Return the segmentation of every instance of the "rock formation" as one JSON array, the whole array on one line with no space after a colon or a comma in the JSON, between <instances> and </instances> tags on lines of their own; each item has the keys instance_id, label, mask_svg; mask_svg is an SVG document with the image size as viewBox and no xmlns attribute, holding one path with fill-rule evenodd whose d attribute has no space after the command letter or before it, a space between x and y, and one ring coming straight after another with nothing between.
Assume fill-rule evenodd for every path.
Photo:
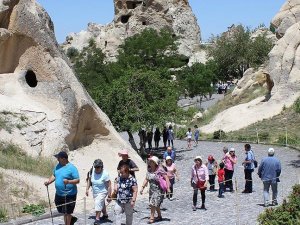
<instances>
[{"instance_id":1,"label":"rock formation","mask_svg":"<svg viewBox=\"0 0 300 225\"><path fill-rule=\"evenodd\" d=\"M66 38L66 42L62 45L65 50L71 47L74 47L80 50L87 45L89 39L94 38L97 44L103 51L109 60L115 59L119 45L128 37L141 32L144 28L153 28L157 30L166 27L171 28L174 32L175 35L179 37L179 53L183 54L189 57L193 57L192 61L204 61L206 57L199 53L200 52L200 30L195 17L187 0L114 0L115 15L113 21L109 24L105 26L92 23L88 24L87 31L82 31L78 33L72 33Z\"/></svg>"},{"instance_id":2,"label":"rock formation","mask_svg":"<svg viewBox=\"0 0 300 225\"><path fill-rule=\"evenodd\" d=\"M211 123L202 128L203 132L214 132L215 130L222 129L225 131L237 130L264 119L269 118L280 113L284 107L290 107L300 95L300 28L300 0L287 0L278 13L272 21L272 24L276 30L276 36L280 38L269 54L269 62L265 70L268 71L269 76L266 80L270 89L274 82L274 86L271 90L271 95L269 100L265 102L265 97L258 98L250 102L232 107L217 115Z\"/></svg>"},{"instance_id":3,"label":"rock formation","mask_svg":"<svg viewBox=\"0 0 300 225\"><path fill-rule=\"evenodd\" d=\"M71 160L81 167L80 172L85 177L84 169L89 169L95 158L102 158L106 167L112 174L116 174L116 166L119 160L117 152L122 148L130 148L115 130L107 116L101 111L78 81L65 59L55 39L52 21L43 8L33 0L2 0L0 4L0 118L5 117L6 122L12 124L12 130L0 129L0 141L10 141L17 144L29 154L34 155L52 156L56 152L62 149L69 149ZM140 175L143 176L146 168L143 162L134 151L130 149L130 154L142 171Z\"/></svg>"}]
</instances>

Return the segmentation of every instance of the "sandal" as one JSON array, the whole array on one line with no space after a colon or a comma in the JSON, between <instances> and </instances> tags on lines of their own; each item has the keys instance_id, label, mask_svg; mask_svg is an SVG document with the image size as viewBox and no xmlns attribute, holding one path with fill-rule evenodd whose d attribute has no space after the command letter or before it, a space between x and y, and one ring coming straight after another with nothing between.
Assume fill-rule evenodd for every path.
<instances>
[{"instance_id":1,"label":"sandal","mask_svg":"<svg viewBox=\"0 0 300 225\"><path fill-rule=\"evenodd\" d=\"M159 222L163 220L162 216L158 217L156 217L155 220L157 222Z\"/></svg>"},{"instance_id":2,"label":"sandal","mask_svg":"<svg viewBox=\"0 0 300 225\"><path fill-rule=\"evenodd\" d=\"M150 218L148 222L148 224L150 224L155 223L155 219L154 218L152 219Z\"/></svg>"}]
</instances>

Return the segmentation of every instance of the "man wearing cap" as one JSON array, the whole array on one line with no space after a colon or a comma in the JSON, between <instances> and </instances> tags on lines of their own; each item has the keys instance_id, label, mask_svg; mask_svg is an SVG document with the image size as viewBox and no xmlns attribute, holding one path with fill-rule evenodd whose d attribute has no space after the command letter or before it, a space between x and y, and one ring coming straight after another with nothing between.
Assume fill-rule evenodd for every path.
<instances>
[{"instance_id":1,"label":"man wearing cap","mask_svg":"<svg viewBox=\"0 0 300 225\"><path fill-rule=\"evenodd\" d=\"M120 170L120 168L125 164L129 166L129 171L132 176L135 177L135 171L139 171L139 169L136 164L135 164L133 160L129 159L128 152L128 150L126 149L124 149L122 150L118 153L118 155L123 158L122 159L119 163L117 169L119 174Z\"/></svg>"},{"instance_id":2,"label":"man wearing cap","mask_svg":"<svg viewBox=\"0 0 300 225\"><path fill-rule=\"evenodd\" d=\"M273 148L269 148L268 151L268 156L262 159L258 169L258 174L262 181L263 181L264 189L263 195L264 197L264 205L266 208L269 204L269 189L271 185L272 191L272 201L273 205L277 205L278 204L277 199L277 188L279 180L279 177L281 173L281 164L278 158L274 157L275 152Z\"/></svg>"},{"instance_id":3,"label":"man wearing cap","mask_svg":"<svg viewBox=\"0 0 300 225\"><path fill-rule=\"evenodd\" d=\"M57 211L60 213L64 213L64 219L65 225L70 225L75 223L77 219L76 217L71 217L75 207L77 192L77 188L76 184L80 183L79 174L77 168L72 164L68 160L68 156L66 152L62 151L57 154L53 156L57 157L58 163L54 169L53 173L49 179L44 183L47 186L55 181L56 194L55 195L55 203L57 207Z\"/></svg>"},{"instance_id":4,"label":"man wearing cap","mask_svg":"<svg viewBox=\"0 0 300 225\"><path fill-rule=\"evenodd\" d=\"M173 148L170 146L169 147L168 145L167 150L168 151L164 152L163 159L166 160L166 157L169 156L172 158L173 162L175 161L176 155L175 151L171 149Z\"/></svg>"},{"instance_id":5,"label":"man wearing cap","mask_svg":"<svg viewBox=\"0 0 300 225\"><path fill-rule=\"evenodd\" d=\"M89 189L92 185L93 199L94 197L96 215L94 224L100 224L100 220L104 220L108 218L108 215L106 210L105 201L106 196L110 197L106 200L110 201L111 193L111 183L109 175L107 171L103 169L103 161L100 159L96 159L93 164L93 167L91 173L87 182L86 195L87 197L89 194ZM103 215L101 218L100 216L102 211Z\"/></svg>"}]
</instances>

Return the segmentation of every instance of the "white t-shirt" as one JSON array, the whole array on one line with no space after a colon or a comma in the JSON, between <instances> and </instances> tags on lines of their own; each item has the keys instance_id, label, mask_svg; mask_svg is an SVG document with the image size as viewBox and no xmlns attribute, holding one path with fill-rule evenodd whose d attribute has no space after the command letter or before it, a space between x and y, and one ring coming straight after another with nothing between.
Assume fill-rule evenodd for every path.
<instances>
[{"instance_id":1,"label":"white t-shirt","mask_svg":"<svg viewBox=\"0 0 300 225\"><path fill-rule=\"evenodd\" d=\"M105 183L109 181L110 179L108 172L107 173L104 169L100 174L95 173L95 169L94 168L92 174L91 178L93 194L96 195L100 193L107 193L107 189Z\"/></svg>"},{"instance_id":2,"label":"white t-shirt","mask_svg":"<svg viewBox=\"0 0 300 225\"><path fill-rule=\"evenodd\" d=\"M189 133L189 130L186 134L187 138L190 139L192 138L192 132L190 131Z\"/></svg>"}]
</instances>

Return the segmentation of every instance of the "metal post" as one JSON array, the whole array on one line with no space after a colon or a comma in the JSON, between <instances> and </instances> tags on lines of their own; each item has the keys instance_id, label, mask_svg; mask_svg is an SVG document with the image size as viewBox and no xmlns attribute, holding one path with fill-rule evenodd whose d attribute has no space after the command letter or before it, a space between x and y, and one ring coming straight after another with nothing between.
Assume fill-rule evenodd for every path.
<instances>
[{"instance_id":1,"label":"metal post","mask_svg":"<svg viewBox=\"0 0 300 225\"><path fill-rule=\"evenodd\" d=\"M287 148L288 142L287 129L287 127L285 127L285 131L286 139L286 143L285 145Z\"/></svg>"},{"instance_id":2,"label":"metal post","mask_svg":"<svg viewBox=\"0 0 300 225\"><path fill-rule=\"evenodd\" d=\"M259 144L259 138L258 129L256 127L256 134L257 140L257 144Z\"/></svg>"},{"instance_id":3,"label":"metal post","mask_svg":"<svg viewBox=\"0 0 300 225\"><path fill-rule=\"evenodd\" d=\"M84 197L84 224L86 225L87 224L86 211L86 197Z\"/></svg>"},{"instance_id":4,"label":"metal post","mask_svg":"<svg viewBox=\"0 0 300 225\"><path fill-rule=\"evenodd\" d=\"M239 202L238 189L238 185L236 177L235 178L235 190L236 200L236 204L237 222L236 224L239 225L240 223L240 219L239 210L240 212L239 207Z\"/></svg>"}]
</instances>

